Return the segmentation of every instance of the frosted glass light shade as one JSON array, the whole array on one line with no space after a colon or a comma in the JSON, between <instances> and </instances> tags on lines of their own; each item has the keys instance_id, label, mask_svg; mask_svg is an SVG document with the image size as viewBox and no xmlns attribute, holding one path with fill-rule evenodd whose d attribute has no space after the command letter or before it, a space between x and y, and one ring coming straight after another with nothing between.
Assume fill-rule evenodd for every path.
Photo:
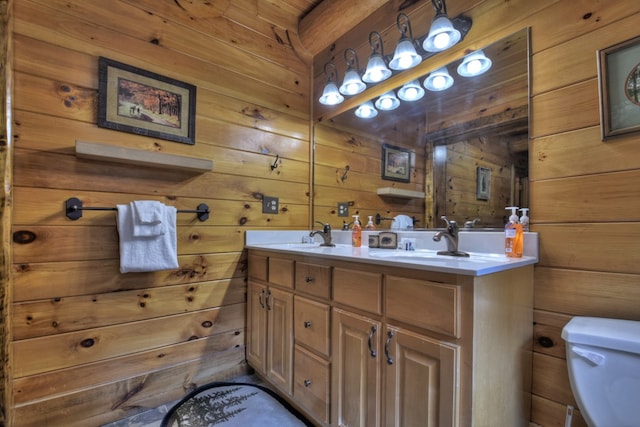
<instances>
[{"instance_id":1,"label":"frosted glass light shade","mask_svg":"<svg viewBox=\"0 0 640 427\"><path fill-rule=\"evenodd\" d=\"M377 116L378 112L371 101L367 101L356 109L355 113L357 117L366 119L371 118Z\"/></svg>"},{"instance_id":2,"label":"frosted glass light shade","mask_svg":"<svg viewBox=\"0 0 640 427\"><path fill-rule=\"evenodd\" d=\"M452 23L445 14L438 14L432 22L429 33L423 44L424 51L433 52L439 52L450 48L460 41L461 37L461 33L455 29Z\"/></svg>"},{"instance_id":3,"label":"frosted glass light shade","mask_svg":"<svg viewBox=\"0 0 640 427\"><path fill-rule=\"evenodd\" d=\"M458 66L457 70L458 74L464 77L472 77L480 75L484 73L490 69L492 64L491 60L485 56L482 50L479 50L465 56L462 63Z\"/></svg>"},{"instance_id":4,"label":"frosted glass light shade","mask_svg":"<svg viewBox=\"0 0 640 427\"><path fill-rule=\"evenodd\" d=\"M341 103L344 99L344 98L339 92L337 85L334 82L330 81L325 85L322 96L319 98L319 102L324 105L337 105Z\"/></svg>"},{"instance_id":5,"label":"frosted glass light shade","mask_svg":"<svg viewBox=\"0 0 640 427\"><path fill-rule=\"evenodd\" d=\"M380 110L387 111L393 110L399 107L400 103L399 99L398 99L393 91L390 91L385 93L378 98L375 103L375 107Z\"/></svg>"},{"instance_id":6,"label":"frosted glass light shade","mask_svg":"<svg viewBox=\"0 0 640 427\"><path fill-rule=\"evenodd\" d=\"M366 85L362 81L357 71L353 68L349 68L346 73L342 84L339 89L340 93L344 95L354 95L360 93L366 89Z\"/></svg>"},{"instance_id":7,"label":"frosted glass light shade","mask_svg":"<svg viewBox=\"0 0 640 427\"><path fill-rule=\"evenodd\" d=\"M387 66L385 62L380 54L373 54L369 59L367 67L362 79L365 83L377 83L387 79L391 76L392 72Z\"/></svg>"},{"instance_id":8,"label":"frosted glass light shade","mask_svg":"<svg viewBox=\"0 0 640 427\"><path fill-rule=\"evenodd\" d=\"M393 58L389 64L389 68L396 70L405 70L416 66L422 61L422 57L418 55L413 44L410 39L402 36L395 50Z\"/></svg>"},{"instance_id":9,"label":"frosted glass light shade","mask_svg":"<svg viewBox=\"0 0 640 427\"><path fill-rule=\"evenodd\" d=\"M442 67L434 71L425 79L424 84L425 88L431 91L442 91L447 89L451 87L454 83L454 79L450 75L446 67Z\"/></svg>"},{"instance_id":10,"label":"frosted glass light shade","mask_svg":"<svg viewBox=\"0 0 640 427\"><path fill-rule=\"evenodd\" d=\"M401 87L398 91L398 96L401 100L408 101L415 101L420 99L424 96L425 92L421 85L419 84L418 80L414 80Z\"/></svg>"}]
</instances>

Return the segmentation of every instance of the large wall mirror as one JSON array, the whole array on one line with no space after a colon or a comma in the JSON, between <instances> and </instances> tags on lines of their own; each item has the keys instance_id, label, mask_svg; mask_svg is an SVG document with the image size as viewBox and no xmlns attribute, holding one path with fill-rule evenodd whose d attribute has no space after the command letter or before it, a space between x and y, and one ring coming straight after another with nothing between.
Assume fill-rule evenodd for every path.
<instances>
[{"instance_id":1,"label":"large wall mirror","mask_svg":"<svg viewBox=\"0 0 640 427\"><path fill-rule=\"evenodd\" d=\"M529 45L529 29L524 29L483 47L484 54L491 59L492 65L488 72L476 77L462 77L456 71L463 58L459 58L446 66L454 82L450 88L440 91L425 90L423 98L414 102L401 101L399 107L390 111L379 111L375 117L367 119L356 117L355 109L369 99L365 96L359 97L357 105L333 115L328 110L314 126L314 220L338 224L351 221L350 215L358 214L365 219L369 215L389 218L403 214L416 218L416 228L443 227L440 218L443 214L461 224L478 218L477 227L502 227L508 215L505 206L528 207ZM406 182L383 179L382 145L391 145L411 152L410 181ZM336 204L347 202L350 209L349 217L341 218ZM381 189L407 190L412 196L397 195L392 191L385 194ZM421 84L434 69L430 69L417 80ZM390 228L390 222L383 222L378 228ZM324 77L318 76L315 92ZM394 87L396 93L404 81ZM371 102L381 98L378 92Z\"/></svg>"}]
</instances>

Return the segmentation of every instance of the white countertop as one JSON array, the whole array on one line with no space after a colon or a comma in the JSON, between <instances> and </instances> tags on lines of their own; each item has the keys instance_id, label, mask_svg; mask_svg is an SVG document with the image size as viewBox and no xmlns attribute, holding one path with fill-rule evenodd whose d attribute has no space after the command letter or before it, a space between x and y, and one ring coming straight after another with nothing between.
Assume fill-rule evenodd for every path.
<instances>
[{"instance_id":1,"label":"white countertop","mask_svg":"<svg viewBox=\"0 0 640 427\"><path fill-rule=\"evenodd\" d=\"M499 232L476 232L460 233L459 249L470 254L468 258L438 255L437 251L446 249L443 243L433 242L431 238L435 232L426 231L410 232L398 232L398 239L409 236L417 239L415 251L361 247L357 248L343 242L346 236L350 239L350 232L333 231L335 247L320 247L318 240L311 243L302 243L302 236L308 236L309 232L304 230L288 231L246 231L246 247L250 249L259 249L291 254L313 256L321 258L349 261L388 266L475 276L481 276L537 263L537 233L525 233L525 256L518 258L510 258L499 252L496 247L499 243L504 244L504 234ZM363 242L368 240L363 232Z\"/></svg>"}]
</instances>

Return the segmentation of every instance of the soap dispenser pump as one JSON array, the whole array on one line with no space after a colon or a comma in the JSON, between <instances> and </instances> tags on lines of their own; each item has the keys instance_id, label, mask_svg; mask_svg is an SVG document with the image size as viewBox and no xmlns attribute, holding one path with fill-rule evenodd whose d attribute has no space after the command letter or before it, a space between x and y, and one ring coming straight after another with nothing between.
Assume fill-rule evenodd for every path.
<instances>
[{"instance_id":1,"label":"soap dispenser pump","mask_svg":"<svg viewBox=\"0 0 640 427\"><path fill-rule=\"evenodd\" d=\"M520 222L522 225L523 232L528 232L529 230L529 218L528 214L529 208L521 208L520 210L522 214L520 218Z\"/></svg>"},{"instance_id":2,"label":"soap dispenser pump","mask_svg":"<svg viewBox=\"0 0 640 427\"><path fill-rule=\"evenodd\" d=\"M352 228L352 246L355 247L361 247L362 233L362 229L359 220L359 215L352 215L354 218L354 220Z\"/></svg>"},{"instance_id":3,"label":"soap dispenser pump","mask_svg":"<svg viewBox=\"0 0 640 427\"><path fill-rule=\"evenodd\" d=\"M505 208L512 211L508 222L505 226L505 255L508 257L522 257L523 251L523 237L522 224L520 224L517 214L518 207L512 207L514 206Z\"/></svg>"},{"instance_id":4,"label":"soap dispenser pump","mask_svg":"<svg viewBox=\"0 0 640 427\"><path fill-rule=\"evenodd\" d=\"M375 230L375 226L372 220L372 216L368 216L368 222L365 228L367 230L371 231Z\"/></svg>"}]
</instances>

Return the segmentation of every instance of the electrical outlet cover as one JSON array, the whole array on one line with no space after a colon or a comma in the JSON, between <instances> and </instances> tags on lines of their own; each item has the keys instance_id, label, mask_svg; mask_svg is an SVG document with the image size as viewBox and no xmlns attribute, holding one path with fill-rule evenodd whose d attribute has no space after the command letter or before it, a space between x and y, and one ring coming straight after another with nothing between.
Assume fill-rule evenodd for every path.
<instances>
[{"instance_id":1,"label":"electrical outlet cover","mask_svg":"<svg viewBox=\"0 0 640 427\"><path fill-rule=\"evenodd\" d=\"M279 199L276 197L265 196L263 197L262 206L262 213L269 214L278 214L279 210Z\"/></svg>"},{"instance_id":2,"label":"electrical outlet cover","mask_svg":"<svg viewBox=\"0 0 640 427\"><path fill-rule=\"evenodd\" d=\"M339 202L338 205L338 217L349 217L349 203L347 202Z\"/></svg>"}]
</instances>

